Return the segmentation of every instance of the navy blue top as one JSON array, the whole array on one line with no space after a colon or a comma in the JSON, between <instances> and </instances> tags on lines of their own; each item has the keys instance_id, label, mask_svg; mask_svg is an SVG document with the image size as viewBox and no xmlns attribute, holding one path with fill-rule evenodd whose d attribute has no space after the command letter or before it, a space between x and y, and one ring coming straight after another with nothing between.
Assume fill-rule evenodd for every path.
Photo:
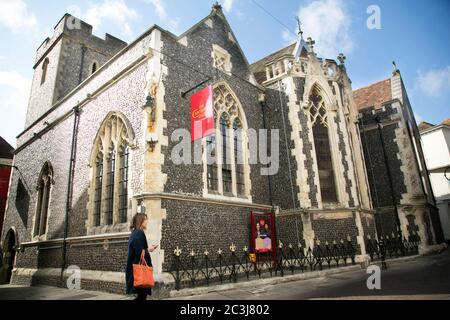
<instances>
[{"instance_id":1,"label":"navy blue top","mask_svg":"<svg viewBox=\"0 0 450 320\"><path fill-rule=\"evenodd\" d=\"M151 295L151 289L144 289L134 288L133 264L139 264L142 250L145 250L145 259L148 265L148 266L152 266L151 258L148 249L147 239L143 230L137 229L132 232L132 233L129 239L128 246L128 256L126 270L126 288L127 294L134 294L147 292L147 294Z\"/></svg>"}]
</instances>

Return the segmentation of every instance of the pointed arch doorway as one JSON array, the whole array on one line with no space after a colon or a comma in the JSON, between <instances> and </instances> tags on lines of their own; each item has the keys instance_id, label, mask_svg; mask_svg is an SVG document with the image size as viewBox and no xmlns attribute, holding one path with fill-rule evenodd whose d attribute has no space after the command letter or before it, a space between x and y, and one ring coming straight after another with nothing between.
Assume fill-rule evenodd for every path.
<instances>
[{"instance_id":1,"label":"pointed arch doorway","mask_svg":"<svg viewBox=\"0 0 450 320\"><path fill-rule=\"evenodd\" d=\"M14 229L10 229L6 235L4 244L3 249L2 266L0 269L0 284L8 284L11 282L12 272L14 267L16 255L17 239L16 231Z\"/></svg>"}]
</instances>

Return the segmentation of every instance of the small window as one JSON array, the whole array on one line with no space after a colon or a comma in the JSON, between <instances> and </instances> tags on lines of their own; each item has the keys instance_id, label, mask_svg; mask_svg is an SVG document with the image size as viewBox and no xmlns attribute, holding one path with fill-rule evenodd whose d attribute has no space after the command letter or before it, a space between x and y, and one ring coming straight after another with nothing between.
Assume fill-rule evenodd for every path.
<instances>
[{"instance_id":1,"label":"small window","mask_svg":"<svg viewBox=\"0 0 450 320\"><path fill-rule=\"evenodd\" d=\"M91 74L93 74L97 71L98 67L98 66L97 62L93 62L91 68Z\"/></svg>"},{"instance_id":2,"label":"small window","mask_svg":"<svg viewBox=\"0 0 450 320\"><path fill-rule=\"evenodd\" d=\"M48 70L49 60L50 59L46 58L43 63L42 66L42 72L41 81L41 85L45 83L46 79L47 72Z\"/></svg>"},{"instance_id":3,"label":"small window","mask_svg":"<svg viewBox=\"0 0 450 320\"><path fill-rule=\"evenodd\" d=\"M227 51L216 45L213 45L213 54L212 52L213 60L213 66L219 70L223 71L224 72L230 73L232 68L231 63L231 57L230 55Z\"/></svg>"}]
</instances>

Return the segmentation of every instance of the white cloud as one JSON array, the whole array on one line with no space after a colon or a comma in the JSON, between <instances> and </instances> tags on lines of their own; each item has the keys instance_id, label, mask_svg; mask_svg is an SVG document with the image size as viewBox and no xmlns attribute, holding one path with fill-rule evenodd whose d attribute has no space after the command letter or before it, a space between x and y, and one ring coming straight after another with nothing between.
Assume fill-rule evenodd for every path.
<instances>
[{"instance_id":1,"label":"white cloud","mask_svg":"<svg viewBox=\"0 0 450 320\"><path fill-rule=\"evenodd\" d=\"M176 34L180 33L179 29L181 20L180 17L169 18L167 14L167 11L163 1L161 0L142 0L145 2L151 4L154 8L158 16L164 27L168 27L170 31Z\"/></svg>"},{"instance_id":2,"label":"white cloud","mask_svg":"<svg viewBox=\"0 0 450 320\"><path fill-rule=\"evenodd\" d=\"M11 29L13 32L17 33L29 30L37 24L37 20L35 14L29 11L26 3L22 0L0 0L0 24L7 28Z\"/></svg>"},{"instance_id":3,"label":"white cloud","mask_svg":"<svg viewBox=\"0 0 450 320\"><path fill-rule=\"evenodd\" d=\"M350 33L351 19L343 0L315 0L299 8L298 15L301 21L305 37L311 37L316 42L315 47L315 52L326 58L334 58L341 52L348 54L353 50L354 46ZM282 37L286 39L287 36Z\"/></svg>"},{"instance_id":4,"label":"white cloud","mask_svg":"<svg viewBox=\"0 0 450 320\"><path fill-rule=\"evenodd\" d=\"M109 21L116 24L122 28L124 35L131 36L133 32L130 23L131 21L139 18L140 16L135 10L128 7L124 0L105 0L102 2L94 4L90 3L86 11L82 11L79 6L73 5L68 8L68 12L92 25L95 28L100 28L104 21Z\"/></svg>"},{"instance_id":5,"label":"white cloud","mask_svg":"<svg viewBox=\"0 0 450 320\"><path fill-rule=\"evenodd\" d=\"M426 72L418 71L418 75L416 79L416 86L422 91L428 95L433 96L438 96L442 92L448 93L450 90L450 66L440 69L429 70Z\"/></svg>"},{"instance_id":6,"label":"white cloud","mask_svg":"<svg viewBox=\"0 0 450 320\"><path fill-rule=\"evenodd\" d=\"M164 5L162 1L161 3L161 0L146 0L144 1L153 5L156 11L156 12L161 20L165 20L167 17L167 13Z\"/></svg>"},{"instance_id":7,"label":"white cloud","mask_svg":"<svg viewBox=\"0 0 450 320\"><path fill-rule=\"evenodd\" d=\"M15 147L16 141L16 137L24 128L26 113L28 105L28 100L31 84L31 80L14 71L0 71L0 99L2 102L0 105L0 114L9 116L0 117L0 135Z\"/></svg>"},{"instance_id":8,"label":"white cloud","mask_svg":"<svg viewBox=\"0 0 450 320\"><path fill-rule=\"evenodd\" d=\"M178 17L174 18L169 21L170 28L172 32L176 34L179 33L179 28L181 19Z\"/></svg>"},{"instance_id":9,"label":"white cloud","mask_svg":"<svg viewBox=\"0 0 450 320\"><path fill-rule=\"evenodd\" d=\"M225 12L229 12L231 11L233 6L234 0L224 0L223 3L223 7L225 11Z\"/></svg>"}]
</instances>

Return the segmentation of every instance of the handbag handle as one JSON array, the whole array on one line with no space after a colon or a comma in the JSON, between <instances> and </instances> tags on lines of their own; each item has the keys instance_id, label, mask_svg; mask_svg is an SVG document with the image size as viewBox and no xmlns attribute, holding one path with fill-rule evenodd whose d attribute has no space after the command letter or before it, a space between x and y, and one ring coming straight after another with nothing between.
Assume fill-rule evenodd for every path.
<instances>
[{"instance_id":1,"label":"handbag handle","mask_svg":"<svg viewBox=\"0 0 450 320\"><path fill-rule=\"evenodd\" d=\"M140 265L148 266L146 261L145 258L145 249L143 249L141 255L140 261Z\"/></svg>"}]
</instances>

